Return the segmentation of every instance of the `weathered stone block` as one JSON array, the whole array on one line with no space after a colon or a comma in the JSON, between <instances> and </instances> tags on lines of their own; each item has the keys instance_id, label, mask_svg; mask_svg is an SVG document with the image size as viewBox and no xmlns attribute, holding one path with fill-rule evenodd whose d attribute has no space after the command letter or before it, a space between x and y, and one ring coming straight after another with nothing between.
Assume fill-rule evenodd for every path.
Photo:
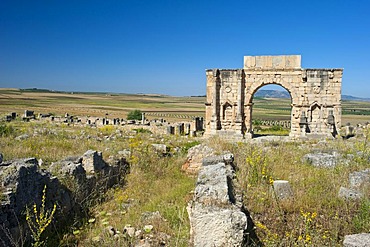
<instances>
[{"instance_id":1,"label":"weathered stone block","mask_svg":"<svg viewBox=\"0 0 370 247\"><path fill-rule=\"evenodd\" d=\"M93 173L101 171L106 165L106 164L102 157L102 154L103 153L92 150L87 150L82 157L82 164L87 173Z\"/></svg>"},{"instance_id":2,"label":"weathered stone block","mask_svg":"<svg viewBox=\"0 0 370 247\"><path fill-rule=\"evenodd\" d=\"M284 180L275 180L273 183L274 194L276 195L277 199L282 200L290 199L293 198L293 192L290 185L288 181Z\"/></svg>"},{"instance_id":3,"label":"weathered stone block","mask_svg":"<svg viewBox=\"0 0 370 247\"><path fill-rule=\"evenodd\" d=\"M342 187L340 187L338 195L341 198L349 200L357 200L363 197L362 193L354 189Z\"/></svg>"},{"instance_id":4,"label":"weathered stone block","mask_svg":"<svg viewBox=\"0 0 370 247\"><path fill-rule=\"evenodd\" d=\"M370 233L362 233L360 234L346 235L344 238L343 246L346 247L370 247Z\"/></svg>"},{"instance_id":5,"label":"weathered stone block","mask_svg":"<svg viewBox=\"0 0 370 247\"><path fill-rule=\"evenodd\" d=\"M188 150L187 159L185 163L182 167L182 170L186 171L187 173L194 174L198 173L199 170L202 166L202 162L205 157L211 156L214 154L214 150L211 148L203 144L200 144L193 147Z\"/></svg>"},{"instance_id":6,"label":"weathered stone block","mask_svg":"<svg viewBox=\"0 0 370 247\"><path fill-rule=\"evenodd\" d=\"M339 154L335 152L331 153L325 153L317 152L319 153L314 153L306 154L303 158L304 161L306 161L312 165L318 167L331 168L336 166L338 162L339 158Z\"/></svg>"}]
</instances>

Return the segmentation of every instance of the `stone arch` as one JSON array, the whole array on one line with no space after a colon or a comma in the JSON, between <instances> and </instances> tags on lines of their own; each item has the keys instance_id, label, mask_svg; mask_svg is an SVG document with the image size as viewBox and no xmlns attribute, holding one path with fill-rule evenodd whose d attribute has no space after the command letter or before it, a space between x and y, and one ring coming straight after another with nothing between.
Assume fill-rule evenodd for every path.
<instances>
[{"instance_id":1,"label":"stone arch","mask_svg":"<svg viewBox=\"0 0 370 247\"><path fill-rule=\"evenodd\" d=\"M252 120L253 96L258 89L265 85L273 84L281 86L288 91L291 97L291 123L290 136L294 138L324 136L335 136L335 130L341 126L341 88L343 69L301 69L301 55L288 55L286 56L244 56L244 69L210 69L206 71L207 83L206 122L206 130L205 135L217 135L235 139L240 139L252 137Z\"/></svg>"}]
</instances>

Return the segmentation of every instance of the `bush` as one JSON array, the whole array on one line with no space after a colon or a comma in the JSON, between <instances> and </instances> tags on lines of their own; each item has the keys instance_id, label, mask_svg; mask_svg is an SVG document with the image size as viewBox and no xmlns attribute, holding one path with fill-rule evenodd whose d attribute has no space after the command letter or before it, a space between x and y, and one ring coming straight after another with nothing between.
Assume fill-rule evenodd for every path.
<instances>
[{"instance_id":1,"label":"bush","mask_svg":"<svg viewBox=\"0 0 370 247\"><path fill-rule=\"evenodd\" d=\"M134 111L130 111L127 115L127 119L130 120L142 120L142 112L139 110L132 110Z\"/></svg>"},{"instance_id":2,"label":"bush","mask_svg":"<svg viewBox=\"0 0 370 247\"><path fill-rule=\"evenodd\" d=\"M135 133L147 133L152 134L152 133L149 129L139 128L137 129L132 129L137 132Z\"/></svg>"},{"instance_id":3,"label":"bush","mask_svg":"<svg viewBox=\"0 0 370 247\"><path fill-rule=\"evenodd\" d=\"M5 125L7 124L0 123L0 137L4 137L2 136L6 137L11 135L14 134L15 131L13 127L11 126Z\"/></svg>"}]
</instances>

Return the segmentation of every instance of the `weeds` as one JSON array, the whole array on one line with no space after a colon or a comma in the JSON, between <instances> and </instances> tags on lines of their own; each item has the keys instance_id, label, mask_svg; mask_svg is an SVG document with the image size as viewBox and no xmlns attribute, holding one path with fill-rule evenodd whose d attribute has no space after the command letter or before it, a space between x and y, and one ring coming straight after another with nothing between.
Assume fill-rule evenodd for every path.
<instances>
[{"instance_id":1,"label":"weeds","mask_svg":"<svg viewBox=\"0 0 370 247\"><path fill-rule=\"evenodd\" d=\"M15 132L15 130L11 125L3 123L0 122L0 137L8 137L14 134Z\"/></svg>"},{"instance_id":2,"label":"weeds","mask_svg":"<svg viewBox=\"0 0 370 247\"><path fill-rule=\"evenodd\" d=\"M338 192L344 181L348 181L348 174L356 170L366 169L366 165L352 161L350 166L347 162L341 162L333 169L316 168L305 163L302 158L306 153L321 147L317 142L301 143L285 143L279 142L260 144L240 143L228 144L219 139L211 141L217 151L219 146L224 150L229 150L234 154L237 168L237 178L244 193L243 198L244 204L249 211L256 226L256 233L265 246L341 246L344 235L365 232L369 231L370 204L368 199L359 202L353 201L344 201L338 197ZM280 201L275 197L271 183L279 179L288 180L293 187L294 199ZM328 142L322 147L326 150L334 150L342 154L357 154L356 142L364 143L362 138L354 143L338 140Z\"/></svg>"},{"instance_id":3,"label":"weeds","mask_svg":"<svg viewBox=\"0 0 370 247\"><path fill-rule=\"evenodd\" d=\"M33 206L33 210L31 211L27 206L26 211L26 220L30 230L31 230L33 241L32 246L38 247L41 246L45 246L46 244L44 240L42 240L42 234L50 224L56 211L56 204L53 205L53 209L50 211L51 210L46 210L45 206L46 196L46 185L45 185L43 190L42 201L40 208L38 210L36 203Z\"/></svg>"}]
</instances>

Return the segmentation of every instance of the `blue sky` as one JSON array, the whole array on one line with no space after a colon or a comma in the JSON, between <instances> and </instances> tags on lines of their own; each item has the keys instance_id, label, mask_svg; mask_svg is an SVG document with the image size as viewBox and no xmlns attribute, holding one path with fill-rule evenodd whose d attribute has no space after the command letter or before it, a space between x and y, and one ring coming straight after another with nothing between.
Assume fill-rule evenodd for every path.
<instances>
[{"instance_id":1,"label":"blue sky","mask_svg":"<svg viewBox=\"0 0 370 247\"><path fill-rule=\"evenodd\" d=\"M127 93L157 93L173 95L204 95L206 85L205 70L209 68L243 68L243 55L261 55L302 54L302 68L344 68L342 93L362 97L370 97L370 76L370 1L362 0L258 1L235 1L151 0L90 1L74 0L56 0L34 1L0 0L0 87L28 88L32 87L73 91L97 91Z\"/></svg>"}]
</instances>

